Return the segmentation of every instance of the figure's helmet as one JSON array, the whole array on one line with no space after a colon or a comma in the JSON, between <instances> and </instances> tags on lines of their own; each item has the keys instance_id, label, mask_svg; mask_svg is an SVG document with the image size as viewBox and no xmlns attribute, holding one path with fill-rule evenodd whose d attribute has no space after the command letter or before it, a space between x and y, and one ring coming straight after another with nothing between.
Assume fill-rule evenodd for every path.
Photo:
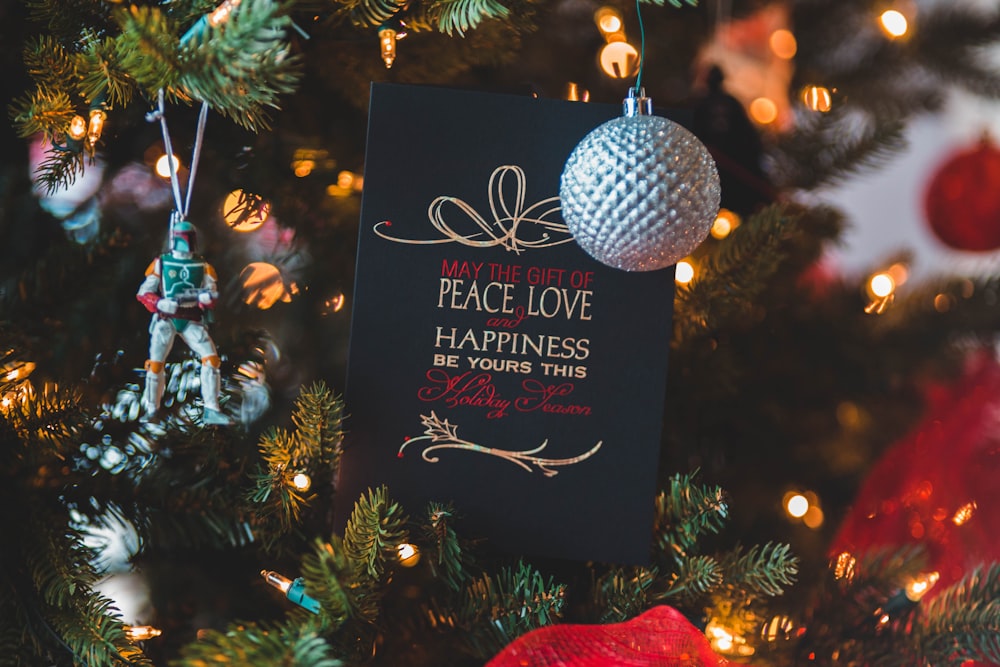
<instances>
[{"instance_id":1,"label":"figure's helmet","mask_svg":"<svg viewBox=\"0 0 1000 667\"><path fill-rule=\"evenodd\" d=\"M172 231L171 244L171 250L179 252L190 253L195 252L197 232L193 224L186 220L181 220L174 223Z\"/></svg>"}]
</instances>

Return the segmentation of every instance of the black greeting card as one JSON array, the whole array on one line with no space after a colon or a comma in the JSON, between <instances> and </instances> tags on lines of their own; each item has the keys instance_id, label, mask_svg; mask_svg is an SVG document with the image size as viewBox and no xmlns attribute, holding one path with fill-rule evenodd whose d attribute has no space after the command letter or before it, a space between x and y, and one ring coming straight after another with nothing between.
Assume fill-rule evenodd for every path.
<instances>
[{"instance_id":1,"label":"black greeting card","mask_svg":"<svg viewBox=\"0 0 1000 667\"><path fill-rule=\"evenodd\" d=\"M624 563L645 563L650 541L673 300L673 269L631 274L599 264L575 244L560 215L559 184L563 164L579 140L603 122L620 115L620 107L377 83L372 89L351 338L345 397L349 417L337 491L338 523L343 526L355 500L370 487L387 484L390 495L414 515L430 500L454 503L463 536L488 538L494 546L511 553Z\"/></svg>"}]
</instances>

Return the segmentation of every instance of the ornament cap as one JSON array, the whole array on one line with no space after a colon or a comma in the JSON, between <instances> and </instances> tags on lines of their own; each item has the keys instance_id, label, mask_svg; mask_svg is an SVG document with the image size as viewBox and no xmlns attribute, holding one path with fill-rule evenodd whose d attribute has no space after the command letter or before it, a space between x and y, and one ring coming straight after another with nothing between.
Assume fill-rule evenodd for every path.
<instances>
[{"instance_id":1,"label":"ornament cap","mask_svg":"<svg viewBox=\"0 0 1000 667\"><path fill-rule=\"evenodd\" d=\"M645 96L645 88L638 89L630 87L627 95L623 102L623 115L626 117L634 117L640 115L653 115L652 99Z\"/></svg>"}]
</instances>

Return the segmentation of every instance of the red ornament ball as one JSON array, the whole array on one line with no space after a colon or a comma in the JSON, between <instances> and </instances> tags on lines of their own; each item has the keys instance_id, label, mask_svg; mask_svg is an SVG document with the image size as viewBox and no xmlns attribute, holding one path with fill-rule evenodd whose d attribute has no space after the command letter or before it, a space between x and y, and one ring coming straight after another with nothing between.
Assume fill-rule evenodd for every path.
<instances>
[{"instance_id":1,"label":"red ornament ball","mask_svg":"<svg viewBox=\"0 0 1000 667\"><path fill-rule=\"evenodd\" d=\"M989 251L1000 249L1000 151L990 139L985 138L974 147L956 153L931 177L925 192L924 203L925 215L933 232L945 244L955 249L966 251Z\"/></svg>"}]
</instances>

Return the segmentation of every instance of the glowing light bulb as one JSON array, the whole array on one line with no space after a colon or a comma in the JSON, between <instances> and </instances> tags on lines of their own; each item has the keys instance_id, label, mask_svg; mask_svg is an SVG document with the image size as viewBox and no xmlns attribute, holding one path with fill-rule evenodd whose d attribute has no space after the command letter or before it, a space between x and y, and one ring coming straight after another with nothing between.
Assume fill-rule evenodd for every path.
<instances>
[{"instance_id":1,"label":"glowing light bulb","mask_svg":"<svg viewBox=\"0 0 1000 667\"><path fill-rule=\"evenodd\" d=\"M801 94L801 98L805 106L811 110L823 113L829 112L832 107L832 96L830 90L822 86L811 85L804 87Z\"/></svg>"},{"instance_id":2,"label":"glowing light bulb","mask_svg":"<svg viewBox=\"0 0 1000 667\"><path fill-rule=\"evenodd\" d=\"M951 519L954 525L961 526L968 522L974 514L977 508L977 504L975 501L971 501L958 508Z\"/></svg>"},{"instance_id":3,"label":"glowing light bulb","mask_svg":"<svg viewBox=\"0 0 1000 667\"><path fill-rule=\"evenodd\" d=\"M855 575L857 560L851 553L845 551L838 554L834 566L834 575L836 579L844 579L850 581Z\"/></svg>"},{"instance_id":4,"label":"glowing light bulb","mask_svg":"<svg viewBox=\"0 0 1000 667\"><path fill-rule=\"evenodd\" d=\"M68 133L71 138L78 141L83 139L87 135L88 127L87 119L80 115L75 115L71 121Z\"/></svg>"},{"instance_id":5,"label":"glowing light bulb","mask_svg":"<svg viewBox=\"0 0 1000 667\"><path fill-rule=\"evenodd\" d=\"M397 555L401 565L405 567L413 567L419 562L421 555L418 549L415 545L408 543L400 543L397 548Z\"/></svg>"},{"instance_id":6,"label":"glowing light bulb","mask_svg":"<svg viewBox=\"0 0 1000 667\"><path fill-rule=\"evenodd\" d=\"M128 626L127 624L124 628L127 638L131 641L145 641L159 636L162 634L161 630L152 626L145 625L141 626Z\"/></svg>"},{"instance_id":7,"label":"glowing light bulb","mask_svg":"<svg viewBox=\"0 0 1000 667\"><path fill-rule=\"evenodd\" d=\"M272 571L262 570L260 573L267 583L284 593L287 599L309 611L318 614L321 608L320 602L305 593L305 581L301 578L291 580L284 576L276 572Z\"/></svg>"},{"instance_id":8,"label":"glowing light bulb","mask_svg":"<svg viewBox=\"0 0 1000 667\"><path fill-rule=\"evenodd\" d=\"M173 155L169 156L165 154L158 158L155 164L155 170L158 175L163 178L170 178L171 172L171 163L175 174L179 168L180 164L179 159Z\"/></svg>"},{"instance_id":9,"label":"glowing light bulb","mask_svg":"<svg viewBox=\"0 0 1000 667\"><path fill-rule=\"evenodd\" d=\"M786 29L777 29L769 36L769 46L771 50L777 57L785 60L789 60L793 58L797 51L797 41L792 32Z\"/></svg>"},{"instance_id":10,"label":"glowing light bulb","mask_svg":"<svg viewBox=\"0 0 1000 667\"><path fill-rule=\"evenodd\" d=\"M880 23L883 30L890 38L898 38L903 36L907 33L908 27L908 23L906 17L900 12L896 10L887 10L880 15Z\"/></svg>"},{"instance_id":11,"label":"glowing light bulb","mask_svg":"<svg viewBox=\"0 0 1000 667\"><path fill-rule=\"evenodd\" d=\"M600 51L599 60L602 71L608 76L614 78L627 78L634 75L638 69L639 63L639 54L635 47L625 41L614 41L605 45Z\"/></svg>"},{"instance_id":12,"label":"glowing light bulb","mask_svg":"<svg viewBox=\"0 0 1000 667\"><path fill-rule=\"evenodd\" d=\"M589 91L579 87L578 83L572 82L567 83L567 90L566 99L569 101L581 101L585 102L589 101Z\"/></svg>"},{"instance_id":13,"label":"glowing light bulb","mask_svg":"<svg viewBox=\"0 0 1000 667\"><path fill-rule=\"evenodd\" d=\"M936 584L940 577L939 573L935 571L923 574L908 583L905 588L905 595L910 601L917 602Z\"/></svg>"},{"instance_id":14,"label":"glowing light bulb","mask_svg":"<svg viewBox=\"0 0 1000 667\"><path fill-rule=\"evenodd\" d=\"M801 494L795 493L788 497L785 503L786 512L791 516L795 518L802 518L809 510L810 504L807 498Z\"/></svg>"},{"instance_id":15,"label":"glowing light bulb","mask_svg":"<svg viewBox=\"0 0 1000 667\"><path fill-rule=\"evenodd\" d=\"M740 223L740 219L739 215L727 209L720 209L720 210L711 228L710 232L713 237L720 240L727 237Z\"/></svg>"},{"instance_id":16,"label":"glowing light bulb","mask_svg":"<svg viewBox=\"0 0 1000 667\"><path fill-rule=\"evenodd\" d=\"M95 146L101 136L106 118L106 113L100 109L91 109L89 116L89 120L87 134L87 141L91 147Z\"/></svg>"},{"instance_id":17,"label":"glowing light bulb","mask_svg":"<svg viewBox=\"0 0 1000 667\"><path fill-rule=\"evenodd\" d=\"M270 204L259 197L245 192L241 188L230 192L225 199L222 208L223 219L229 227L238 232L252 232L261 227L268 218L270 210Z\"/></svg>"},{"instance_id":18,"label":"glowing light bulb","mask_svg":"<svg viewBox=\"0 0 1000 667\"><path fill-rule=\"evenodd\" d=\"M692 264L685 260L679 260L675 266L675 283L684 285L689 283L693 280L695 272Z\"/></svg>"},{"instance_id":19,"label":"glowing light bulb","mask_svg":"<svg viewBox=\"0 0 1000 667\"><path fill-rule=\"evenodd\" d=\"M293 476L292 481L293 486L300 491L308 491L311 486L311 479L306 473L298 473Z\"/></svg>"},{"instance_id":20,"label":"glowing light bulb","mask_svg":"<svg viewBox=\"0 0 1000 667\"><path fill-rule=\"evenodd\" d=\"M230 15L240 4L242 0L226 0L208 15L208 20L209 24L214 27L228 20Z\"/></svg>"},{"instance_id":21,"label":"glowing light bulb","mask_svg":"<svg viewBox=\"0 0 1000 667\"><path fill-rule=\"evenodd\" d=\"M873 276L870 281L870 286L873 296L880 297L885 297L893 293L895 286L895 282L889 274L885 273L880 273Z\"/></svg>"},{"instance_id":22,"label":"glowing light bulb","mask_svg":"<svg viewBox=\"0 0 1000 667\"><path fill-rule=\"evenodd\" d=\"M622 30L623 22L620 13L612 7L605 6L597 10L594 15L595 23L602 34L607 35L618 33Z\"/></svg>"},{"instance_id":23,"label":"glowing light bulb","mask_svg":"<svg viewBox=\"0 0 1000 667\"><path fill-rule=\"evenodd\" d=\"M768 97L760 97L755 99L750 103L749 110L749 114L754 121L762 125L767 125L774 122L777 118L778 110L776 103Z\"/></svg>"},{"instance_id":24,"label":"glowing light bulb","mask_svg":"<svg viewBox=\"0 0 1000 667\"><path fill-rule=\"evenodd\" d=\"M396 56L397 31L391 28L384 27L378 31L381 49L381 55L387 69L391 68Z\"/></svg>"}]
</instances>

